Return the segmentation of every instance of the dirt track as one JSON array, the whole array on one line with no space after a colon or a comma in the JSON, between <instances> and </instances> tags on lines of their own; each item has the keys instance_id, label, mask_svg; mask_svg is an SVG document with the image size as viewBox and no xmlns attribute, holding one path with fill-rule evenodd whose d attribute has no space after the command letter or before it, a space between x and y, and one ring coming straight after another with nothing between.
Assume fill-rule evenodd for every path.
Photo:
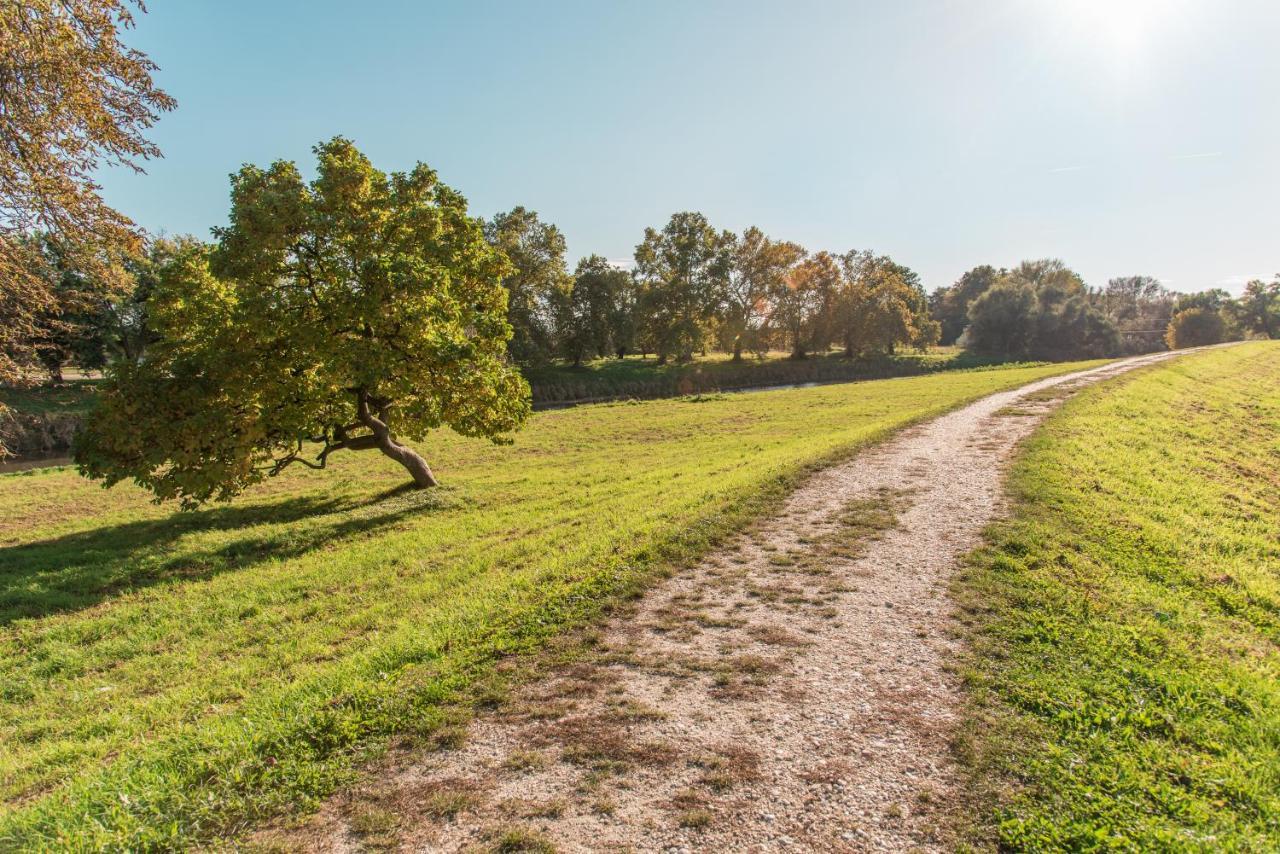
<instances>
[{"instance_id":1,"label":"dirt track","mask_svg":"<svg viewBox=\"0 0 1280 854\"><path fill-rule=\"evenodd\" d=\"M539 834L561 851L925 850L949 847L946 817L960 796L948 746L961 696L947 664L955 655L947 586L959 557L978 544L981 530L1002 512L1002 474L1015 445L1071 390L1171 356L1158 353L1040 382L989 397L903 433L843 464L818 473L790 497L782 511L647 595L628 615L614 620L574 663L556 665L509 702L474 721L463 747L399 761L379 780L333 801L294 840L310 850L357 850L373 840L416 851L485 850L509 834Z\"/></svg>"}]
</instances>

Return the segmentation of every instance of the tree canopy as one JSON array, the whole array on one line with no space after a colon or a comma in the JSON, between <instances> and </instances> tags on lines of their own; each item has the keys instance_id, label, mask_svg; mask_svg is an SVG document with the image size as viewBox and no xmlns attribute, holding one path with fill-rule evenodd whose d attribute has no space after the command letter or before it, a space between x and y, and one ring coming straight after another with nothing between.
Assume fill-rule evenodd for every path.
<instances>
[{"instance_id":1,"label":"tree canopy","mask_svg":"<svg viewBox=\"0 0 1280 854\"><path fill-rule=\"evenodd\" d=\"M728 232L717 232L700 212L681 212L673 215L663 229L646 228L644 239L635 249L636 274L640 287L638 309L660 363L672 357L684 361L704 346L709 325L722 303L731 265L733 235Z\"/></svg>"},{"instance_id":2,"label":"tree canopy","mask_svg":"<svg viewBox=\"0 0 1280 854\"><path fill-rule=\"evenodd\" d=\"M502 282L508 294L508 318L514 332L509 347L512 358L519 363L529 365L545 363L556 355L557 323L560 304L567 296L572 284L565 262L566 244L563 235L555 225L543 222L534 211L519 206L508 212L499 214L485 224L485 234L490 243L508 258L512 266Z\"/></svg>"},{"instance_id":3,"label":"tree canopy","mask_svg":"<svg viewBox=\"0 0 1280 854\"><path fill-rule=\"evenodd\" d=\"M156 335L143 361L117 361L75 451L82 473L112 483L131 478L161 499L178 499L186 506L235 495L246 487L295 463L322 469L335 451L377 449L409 470L417 487L436 484L428 464L403 441L420 441L438 426L499 440L522 423L530 410L528 385L506 359L505 346L511 335L503 280L512 270L504 256L486 241L481 221L469 217L465 200L421 163L408 173L382 174L348 140L337 138L316 147L317 177L308 185L292 162L243 167L233 178L230 225L216 230L217 245L188 244L165 264L147 301L148 320Z\"/></svg>"},{"instance_id":4,"label":"tree canopy","mask_svg":"<svg viewBox=\"0 0 1280 854\"><path fill-rule=\"evenodd\" d=\"M0 357L0 382L15 383L38 358L38 345L62 334L63 309L68 305L62 276L44 276L41 244L53 242L62 256L75 255L77 268L90 274L85 282L108 292L128 287L116 264L121 251L138 249L139 237L129 219L103 202L94 179L95 170L107 164L139 169L138 161L160 155L144 135L162 113L175 107L175 101L151 81L155 65L142 53L123 45L120 33L132 25L132 10L143 6L123 0L26 0L0 4L0 201Z\"/></svg>"}]
</instances>

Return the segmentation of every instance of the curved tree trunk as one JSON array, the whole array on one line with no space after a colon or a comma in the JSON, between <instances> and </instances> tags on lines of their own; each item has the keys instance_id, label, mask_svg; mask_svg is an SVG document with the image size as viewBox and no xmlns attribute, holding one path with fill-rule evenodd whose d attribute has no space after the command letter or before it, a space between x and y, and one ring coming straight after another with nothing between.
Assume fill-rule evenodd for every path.
<instances>
[{"instance_id":1,"label":"curved tree trunk","mask_svg":"<svg viewBox=\"0 0 1280 854\"><path fill-rule=\"evenodd\" d=\"M374 414L370 409L367 395L362 393L358 405L358 417L361 423L372 431L375 444L385 455L399 463L411 474L415 488L423 488L436 487L438 483L426 461L412 449L396 440L386 423Z\"/></svg>"}]
</instances>

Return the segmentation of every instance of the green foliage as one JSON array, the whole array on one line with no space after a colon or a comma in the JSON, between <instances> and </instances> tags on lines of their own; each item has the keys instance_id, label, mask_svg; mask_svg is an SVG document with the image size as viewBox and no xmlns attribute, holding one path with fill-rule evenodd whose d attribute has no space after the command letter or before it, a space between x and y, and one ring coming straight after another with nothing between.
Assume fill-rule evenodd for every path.
<instances>
[{"instance_id":1,"label":"green foliage","mask_svg":"<svg viewBox=\"0 0 1280 854\"><path fill-rule=\"evenodd\" d=\"M186 243L164 267L145 307L155 339L141 362L117 361L77 444L76 457L83 473L111 485L130 478L160 499L179 499L185 507L230 496L298 461L322 468L334 450L378 448L410 469L417 485L431 485L430 469L400 439L419 440L443 425L465 435L498 437L518 426L529 411L527 383L506 363L505 345L510 333L501 278L510 268L485 240L480 223L467 215L465 200L422 163L407 173L382 174L347 140L337 138L316 147L318 177L307 185L293 163L278 161L266 170L248 165L233 177L231 223L218 231L216 247Z\"/></svg>"},{"instance_id":2,"label":"green foliage","mask_svg":"<svg viewBox=\"0 0 1280 854\"><path fill-rule=\"evenodd\" d=\"M966 680L973 699L967 727L975 786L1000 782L989 830L1003 850L1047 851L1274 850L1280 845L1280 526L1280 442L1280 346L1258 343L1198 354L1083 392L1035 434L1011 476L1017 503L1013 521L999 525L957 586L973 645Z\"/></svg>"},{"instance_id":3,"label":"green foliage","mask_svg":"<svg viewBox=\"0 0 1280 854\"><path fill-rule=\"evenodd\" d=\"M977 352L1010 357L1061 358L1103 357L1115 354L1120 348L1119 335L1110 319L1093 305L1080 277L1055 258L1037 261L1025 261L1004 275L982 295L972 301L969 308L970 325L964 337L965 344Z\"/></svg>"},{"instance_id":4,"label":"green foliage","mask_svg":"<svg viewBox=\"0 0 1280 854\"><path fill-rule=\"evenodd\" d=\"M565 262L566 243L563 235L555 225L542 222L536 212L517 206L509 212L498 214L484 226L486 239L512 263L501 283L508 293L507 308L512 334L509 349L513 360L524 365L544 364L557 354L558 332L556 322L561 305L568 297L572 284Z\"/></svg>"},{"instance_id":5,"label":"green foliage","mask_svg":"<svg viewBox=\"0 0 1280 854\"><path fill-rule=\"evenodd\" d=\"M1220 310L1197 305L1182 309L1172 316L1166 335L1166 342L1171 349L1178 349L1219 344L1227 339L1227 324Z\"/></svg>"},{"instance_id":6,"label":"green foliage","mask_svg":"<svg viewBox=\"0 0 1280 854\"><path fill-rule=\"evenodd\" d=\"M393 734L424 739L445 720L443 703L477 679L495 658L525 651L555 630L593 618L668 563L691 559L756 514L767 511L808 468L846 454L892 430L986 394L1077 367L1064 365L972 372L687 401L584 407L534 416L516 445L499 446L443 431L432 436L447 487L429 492L399 492L400 468L377 455L338 456L324 473L288 471L247 491L235 504L175 514L147 502L148 493L128 486L105 492L66 469L0 477L0 678L0 848L107 849L185 848L233 834L276 813L308 810Z\"/></svg>"},{"instance_id":7,"label":"green foliage","mask_svg":"<svg viewBox=\"0 0 1280 854\"><path fill-rule=\"evenodd\" d=\"M640 286L638 309L643 337L662 362L672 357L685 362L705 346L708 326L720 307L729 276L734 238L730 232L716 232L701 213L683 212L674 214L662 231L646 228L644 239L635 249L636 273Z\"/></svg>"},{"instance_id":8,"label":"green foliage","mask_svg":"<svg viewBox=\"0 0 1280 854\"><path fill-rule=\"evenodd\" d=\"M940 323L939 336L940 344L953 345L969 324L968 312L971 303L984 293L1007 272L988 265L982 265L964 273L952 286L938 289L930 296L929 310L932 318Z\"/></svg>"},{"instance_id":9,"label":"green foliage","mask_svg":"<svg viewBox=\"0 0 1280 854\"><path fill-rule=\"evenodd\" d=\"M1269 283L1258 280L1248 282L1237 306L1237 314L1241 325L1247 331L1271 339L1280 338L1280 275L1275 280Z\"/></svg>"},{"instance_id":10,"label":"green foliage","mask_svg":"<svg viewBox=\"0 0 1280 854\"><path fill-rule=\"evenodd\" d=\"M633 337L632 318L634 299L632 277L626 272L615 267L600 255L593 255L579 262L570 292L561 299L557 324L562 355L577 367L584 359L602 356L611 351L624 353Z\"/></svg>"},{"instance_id":11,"label":"green foliage","mask_svg":"<svg viewBox=\"0 0 1280 854\"><path fill-rule=\"evenodd\" d=\"M784 289L787 278L806 253L798 244L772 240L753 225L733 240L731 261L725 287L723 304L719 314L719 330L722 348L733 353L736 361L745 350L761 354L768 349L768 329L771 297Z\"/></svg>"}]
</instances>

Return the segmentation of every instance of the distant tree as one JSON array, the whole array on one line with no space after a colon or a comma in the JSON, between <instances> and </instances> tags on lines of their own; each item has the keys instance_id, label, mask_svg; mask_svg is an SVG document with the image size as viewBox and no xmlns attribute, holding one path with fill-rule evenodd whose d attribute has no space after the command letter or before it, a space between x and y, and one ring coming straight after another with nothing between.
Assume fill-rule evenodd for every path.
<instances>
[{"instance_id":1,"label":"distant tree","mask_svg":"<svg viewBox=\"0 0 1280 854\"><path fill-rule=\"evenodd\" d=\"M587 356L601 356L613 349L626 349L618 345L615 336L619 331L618 319L626 310L624 303L629 297L631 275L618 269L601 256L594 255L579 261L570 293L562 301L561 316L557 325L560 333L563 355L578 367Z\"/></svg>"},{"instance_id":2,"label":"distant tree","mask_svg":"<svg viewBox=\"0 0 1280 854\"><path fill-rule=\"evenodd\" d=\"M1221 311L1203 305L1193 305L1179 311L1173 316L1166 333L1167 344L1172 349L1179 349L1216 344L1227 340L1227 326Z\"/></svg>"},{"instance_id":3,"label":"distant tree","mask_svg":"<svg viewBox=\"0 0 1280 854\"><path fill-rule=\"evenodd\" d=\"M90 281L110 293L127 285L112 260L117 254L136 246L139 239L132 222L103 202L94 179L95 170L107 164L139 169L137 161L160 155L144 134L176 102L152 83L153 63L142 53L124 46L120 33L132 25L131 10L142 6L117 0L33 0L0 3L0 383L19 384L30 380L27 369L37 363L37 342L58 334L66 302L56 288L61 279L45 276L40 243L51 240L63 254L76 254L76 267L91 274Z\"/></svg>"},{"instance_id":4,"label":"distant tree","mask_svg":"<svg viewBox=\"0 0 1280 854\"><path fill-rule=\"evenodd\" d=\"M513 359L522 365L544 364L556 354L556 325L557 309L572 286L565 262L566 242L556 225L542 222L536 212L518 206L511 211L499 214L485 224L485 234L490 243L504 253L512 264L512 271L502 281L508 292L508 316L513 332L509 350Z\"/></svg>"},{"instance_id":5,"label":"distant tree","mask_svg":"<svg viewBox=\"0 0 1280 854\"><path fill-rule=\"evenodd\" d=\"M939 342L941 331L940 323L931 317L928 297L918 275L912 269L888 259L888 263L907 288L905 298L911 313L911 321L912 333L909 339L901 342L922 351L926 350ZM888 345L888 351L892 353L897 342L891 340Z\"/></svg>"},{"instance_id":6,"label":"distant tree","mask_svg":"<svg viewBox=\"0 0 1280 854\"><path fill-rule=\"evenodd\" d=\"M292 162L278 161L266 170L246 165L233 177L230 225L217 230L217 246L185 243L161 271L145 307L154 338L141 362L116 362L75 449L81 472L111 484L130 478L162 499L179 499L185 507L227 497L296 463L323 469L334 451L376 449L405 467L419 488L437 483L425 460L406 444L441 426L498 441L529 413L529 387L505 357L510 334L503 278L511 272L507 260L485 240L481 221L468 216L465 200L421 163L408 173L382 174L345 138L316 146L317 178L307 185Z\"/></svg>"},{"instance_id":7,"label":"distant tree","mask_svg":"<svg viewBox=\"0 0 1280 854\"><path fill-rule=\"evenodd\" d=\"M886 257L874 255L868 252L850 252L841 258L843 275L833 314L833 338L843 344L846 357L860 356L871 352L892 353L897 345L929 346L936 341L939 326L929 318L923 291L911 284L902 267Z\"/></svg>"},{"instance_id":8,"label":"distant tree","mask_svg":"<svg viewBox=\"0 0 1280 854\"><path fill-rule=\"evenodd\" d=\"M1042 306L1055 306L1074 296L1082 296L1086 294L1086 288L1083 280L1079 274L1069 268L1060 259L1040 259L1022 262L1007 273L1005 279L1012 282L1031 286Z\"/></svg>"},{"instance_id":9,"label":"distant tree","mask_svg":"<svg viewBox=\"0 0 1280 854\"><path fill-rule=\"evenodd\" d=\"M700 212L675 213L662 231L646 228L644 240L635 249L636 274L640 287L638 311L643 334L651 343L661 364L672 358L684 361L703 348L708 325L722 305L729 272L733 236L727 232L717 232Z\"/></svg>"},{"instance_id":10,"label":"distant tree","mask_svg":"<svg viewBox=\"0 0 1280 854\"><path fill-rule=\"evenodd\" d=\"M829 252L821 251L798 263L784 280L775 284L771 298L770 325L781 333L793 359L802 359L812 353L826 349L830 345L836 306L844 279L839 260Z\"/></svg>"},{"instance_id":11,"label":"distant tree","mask_svg":"<svg viewBox=\"0 0 1280 854\"><path fill-rule=\"evenodd\" d=\"M1257 279L1246 283L1244 292L1238 301L1236 311L1240 324L1246 331L1272 339L1280 335L1280 275L1270 284Z\"/></svg>"},{"instance_id":12,"label":"distant tree","mask_svg":"<svg viewBox=\"0 0 1280 854\"><path fill-rule=\"evenodd\" d=\"M1205 308L1211 311L1220 313L1232 310L1233 301L1228 291L1218 288L1196 292L1178 294L1173 311L1178 313L1190 308Z\"/></svg>"},{"instance_id":13,"label":"distant tree","mask_svg":"<svg viewBox=\"0 0 1280 854\"><path fill-rule=\"evenodd\" d=\"M722 311L722 332L727 348L733 352L733 361L740 361L744 348L757 353L767 349L763 333L768 315L769 297L782 287L793 268L805 256L805 250L797 244L771 240L759 229L753 226L733 241Z\"/></svg>"},{"instance_id":14,"label":"distant tree","mask_svg":"<svg viewBox=\"0 0 1280 854\"><path fill-rule=\"evenodd\" d=\"M1039 306L1034 287L1030 284L1004 279L988 289L971 304L969 311L969 325L966 335L968 347L976 352L1007 357L1018 357L1028 355L1034 345Z\"/></svg>"},{"instance_id":15,"label":"distant tree","mask_svg":"<svg viewBox=\"0 0 1280 854\"><path fill-rule=\"evenodd\" d=\"M1159 280L1149 276L1128 276L1111 279L1103 290L1094 295L1093 302L1116 328L1121 340L1120 345L1122 350L1129 353L1146 352L1161 349L1164 345L1163 337L1174 309L1175 297Z\"/></svg>"},{"instance_id":16,"label":"distant tree","mask_svg":"<svg viewBox=\"0 0 1280 854\"><path fill-rule=\"evenodd\" d=\"M932 317L940 323L939 338L941 344L950 345L955 343L969 323L968 310L973 301L992 286L1007 271L999 270L989 265L982 265L966 272L952 286L936 290L930 298L929 310Z\"/></svg>"},{"instance_id":17,"label":"distant tree","mask_svg":"<svg viewBox=\"0 0 1280 854\"><path fill-rule=\"evenodd\" d=\"M1055 303L1045 303L1042 299L1037 301L1038 313L1035 336L1030 352L1037 357L1055 359L1086 358L1101 358L1118 353L1120 345L1119 335L1114 324L1082 294L1075 294Z\"/></svg>"}]
</instances>

